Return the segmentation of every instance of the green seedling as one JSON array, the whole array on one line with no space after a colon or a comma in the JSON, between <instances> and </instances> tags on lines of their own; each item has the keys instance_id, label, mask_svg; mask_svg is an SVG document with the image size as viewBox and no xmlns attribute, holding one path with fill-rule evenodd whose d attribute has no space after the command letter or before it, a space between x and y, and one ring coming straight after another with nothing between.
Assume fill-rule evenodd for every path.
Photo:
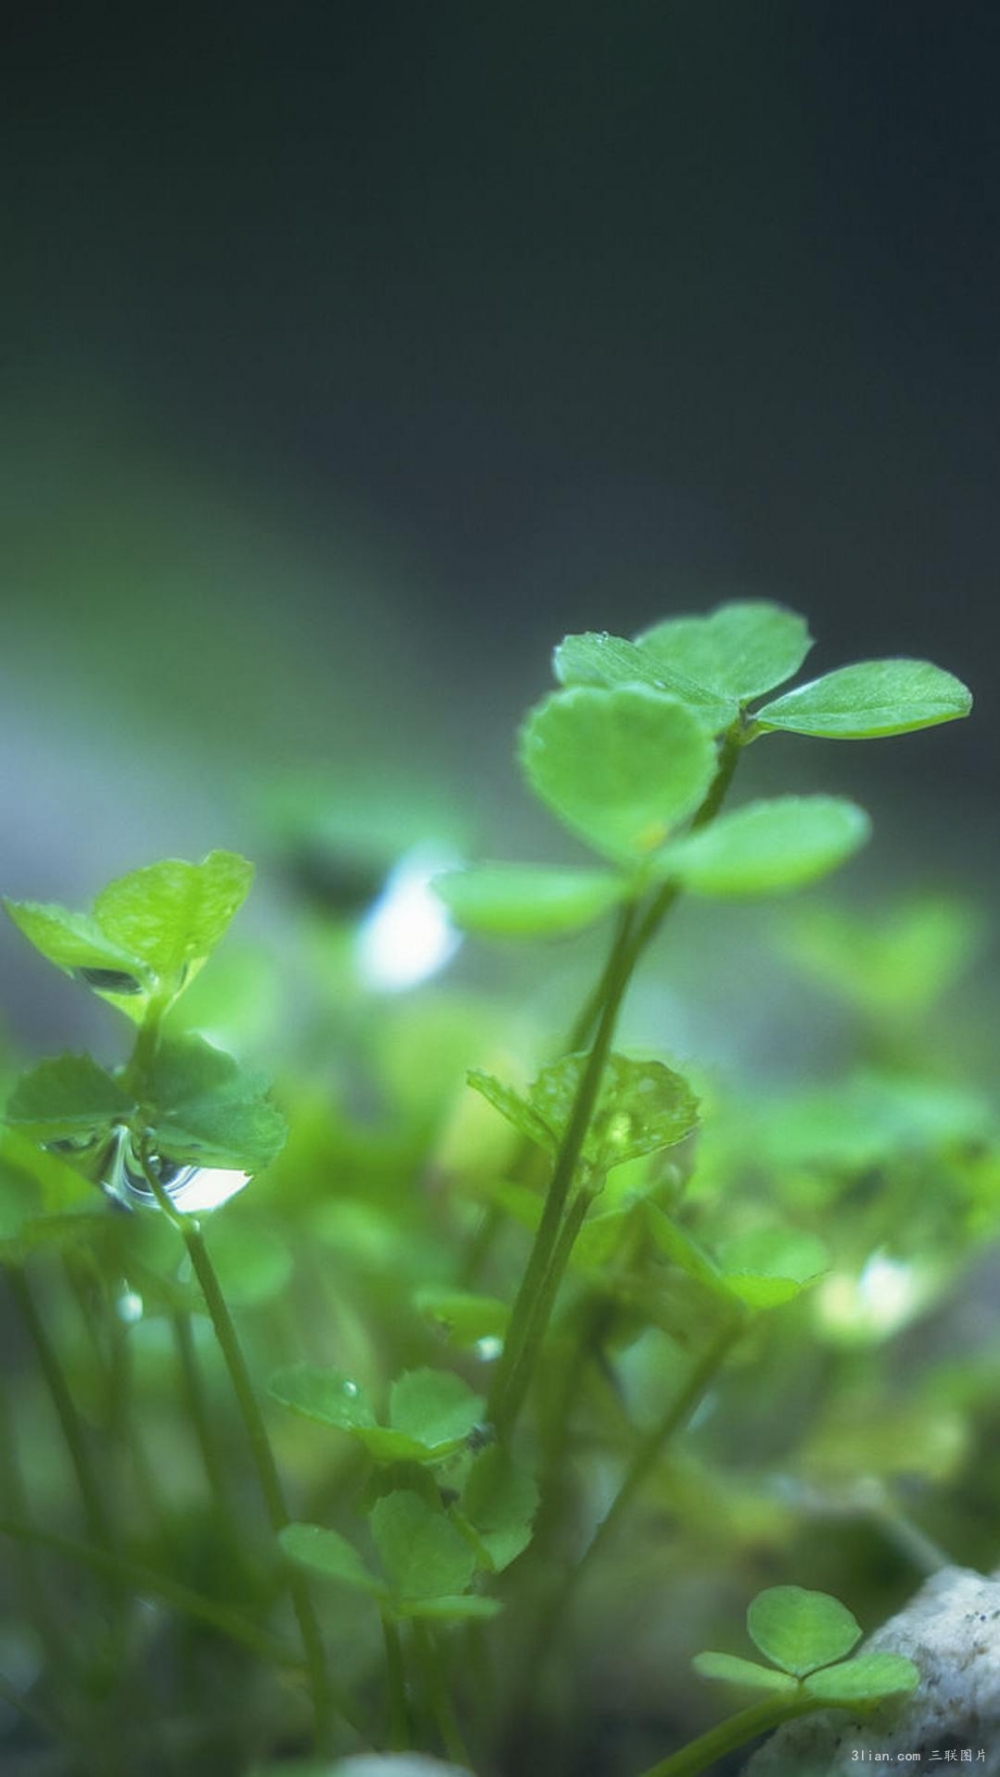
<instances>
[{"instance_id":1,"label":"green seedling","mask_svg":"<svg viewBox=\"0 0 1000 1777\"><path fill-rule=\"evenodd\" d=\"M741 1575L761 1557L793 1578L806 1558L798 1532L811 1513L840 1510L900 1562L924 1560L929 1543L899 1504L904 1442L959 1518L962 1454L975 1452L989 1389L967 1389L946 1428L934 1374L908 1405L917 1431L902 1440L884 1349L896 1324L884 1298L942 1302L1000 1226L1000 1153L991 1106L973 1086L915 1071L875 1043L844 1079L791 1087L735 1086L676 1058L631 1052L618 1033L623 1004L667 917L685 896L709 905L793 895L843 867L872 837L868 814L837 794L785 794L728 805L745 751L793 734L843 740L900 735L967 715L971 700L953 676L921 660L863 661L786 690L812 647L804 619L778 605L748 600L657 624L634 638L570 635L554 652L556 686L524 720L517 751L527 786L593 861L474 864L440 874L435 889L455 926L496 944L533 943L538 975L605 921L612 927L605 960L561 1040L517 1022L498 996L428 994L399 1009L352 982L342 1008L305 996L288 1029L264 1020L284 1069L280 1112L262 1076L173 1015L248 894L252 867L228 851L138 869L99 892L90 911L8 901L10 919L44 957L122 1014L134 1030L120 1059L65 1053L12 1079L0 1143L0 1259L31 1362L0 1395L0 1531L17 1557L6 1618L40 1655L32 1683L2 1682L31 1747L49 1742L54 1777L245 1777L365 1753L443 1755L462 1770L547 1769L573 1725L556 1717L568 1674L587 1723L581 1673L604 1634L617 1641L723 1549ZM919 1682L908 1660L852 1652L861 1631L836 1599L789 1583L759 1594L747 1618L762 1663L724 1652L697 1655L697 1672L759 1694L750 1707L662 1759L649 1777L698 1772L777 1722L822 1706L863 1713ZM881 1041L888 1017L931 1010L966 954L967 930L953 913L912 913L887 950L865 949L846 916L816 909L783 950L838 991ZM883 1603L845 1553L841 1589L873 1618ZM390 820L366 855L364 900L376 894ZM337 906L331 955L346 954L357 897ZM697 957L719 1004L730 990L707 948ZM852 1344L836 1325L869 1291L882 1318L852 1310ZM527 1724L533 1752L509 1744L513 1722ZM767 1424L758 1468L740 1458ZM315 958L313 918L292 936ZM614 1769L641 1768L628 1743Z\"/></svg>"}]
</instances>

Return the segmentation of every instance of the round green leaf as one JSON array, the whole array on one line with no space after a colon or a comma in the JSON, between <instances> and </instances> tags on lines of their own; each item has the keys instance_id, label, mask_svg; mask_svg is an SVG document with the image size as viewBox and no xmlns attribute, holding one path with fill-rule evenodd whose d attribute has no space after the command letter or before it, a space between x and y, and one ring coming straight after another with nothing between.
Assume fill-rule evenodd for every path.
<instances>
[{"instance_id":1,"label":"round green leaf","mask_svg":"<svg viewBox=\"0 0 1000 1777\"><path fill-rule=\"evenodd\" d=\"M486 1403L459 1377L448 1371L425 1368L404 1373L393 1384L390 1395L389 1420L391 1428L438 1456L458 1447L482 1417Z\"/></svg>"},{"instance_id":2,"label":"round green leaf","mask_svg":"<svg viewBox=\"0 0 1000 1777\"><path fill-rule=\"evenodd\" d=\"M284 1553L294 1562L329 1579L337 1580L351 1588L378 1598L386 1597L386 1588L366 1565L353 1545L335 1531L309 1523L293 1523L280 1530L278 1539Z\"/></svg>"},{"instance_id":3,"label":"round green leaf","mask_svg":"<svg viewBox=\"0 0 1000 1777\"><path fill-rule=\"evenodd\" d=\"M696 1672L703 1677L719 1680L744 1687L773 1691L796 1691L796 1679L786 1673L743 1658L723 1653L705 1652L693 1657L692 1664Z\"/></svg>"},{"instance_id":4,"label":"round green leaf","mask_svg":"<svg viewBox=\"0 0 1000 1777\"><path fill-rule=\"evenodd\" d=\"M821 877L842 863L870 838L871 823L864 811L845 799L818 795L803 797L791 796L753 803L670 845L661 858L663 871L695 894L723 898L791 891Z\"/></svg>"},{"instance_id":5,"label":"round green leaf","mask_svg":"<svg viewBox=\"0 0 1000 1777\"><path fill-rule=\"evenodd\" d=\"M521 759L530 786L564 824L600 852L623 864L638 863L663 844L673 828L693 814L704 798L716 770L716 751L710 733L690 710L674 698L637 686L610 690L579 688L552 695L530 714L521 734Z\"/></svg>"},{"instance_id":6,"label":"round green leaf","mask_svg":"<svg viewBox=\"0 0 1000 1777\"><path fill-rule=\"evenodd\" d=\"M324 1367L301 1364L280 1371L270 1380L269 1391L273 1398L303 1416L337 1429L353 1432L375 1426L377 1421L369 1400L361 1385L336 1370Z\"/></svg>"},{"instance_id":7,"label":"round green leaf","mask_svg":"<svg viewBox=\"0 0 1000 1777\"><path fill-rule=\"evenodd\" d=\"M667 692L692 709L714 735L731 726L739 711L738 699L722 695L684 675L656 657L655 652L607 633L591 633L567 636L555 651L553 661L555 676L564 686L589 685L611 689L621 685L642 685Z\"/></svg>"},{"instance_id":8,"label":"round green leaf","mask_svg":"<svg viewBox=\"0 0 1000 1777\"><path fill-rule=\"evenodd\" d=\"M874 1704L886 1697L914 1691L920 1683L920 1672L912 1660L900 1655L886 1652L866 1654L813 1673L805 1679L804 1688L812 1696L832 1705Z\"/></svg>"},{"instance_id":9,"label":"round green leaf","mask_svg":"<svg viewBox=\"0 0 1000 1777\"><path fill-rule=\"evenodd\" d=\"M626 896L627 882L610 871L498 863L447 872L434 879L434 889L447 906L457 924L465 930L487 936L506 937L542 937L575 931L595 922Z\"/></svg>"},{"instance_id":10,"label":"round green leaf","mask_svg":"<svg viewBox=\"0 0 1000 1777\"><path fill-rule=\"evenodd\" d=\"M708 615L667 620L637 637L638 648L664 669L675 671L698 684L743 703L785 681L797 671L813 644L804 618L770 601L743 600L725 603Z\"/></svg>"},{"instance_id":11,"label":"round green leaf","mask_svg":"<svg viewBox=\"0 0 1000 1777\"><path fill-rule=\"evenodd\" d=\"M779 729L831 739L863 739L902 734L967 716L973 703L970 692L956 677L924 660L889 659L863 662L843 668L785 694L756 712L755 723L765 730Z\"/></svg>"},{"instance_id":12,"label":"round green leaf","mask_svg":"<svg viewBox=\"0 0 1000 1777\"><path fill-rule=\"evenodd\" d=\"M757 1648L779 1668L800 1678L844 1657L860 1638L861 1630L851 1612L841 1603L829 1595L792 1586L780 1586L765 1589L751 1602L747 1614L748 1631Z\"/></svg>"},{"instance_id":13,"label":"round green leaf","mask_svg":"<svg viewBox=\"0 0 1000 1777\"><path fill-rule=\"evenodd\" d=\"M475 1552L442 1512L437 1511L411 1490L399 1490L378 1498L370 1514L371 1531L386 1576L396 1600L447 1598L464 1591L475 1573Z\"/></svg>"}]
</instances>

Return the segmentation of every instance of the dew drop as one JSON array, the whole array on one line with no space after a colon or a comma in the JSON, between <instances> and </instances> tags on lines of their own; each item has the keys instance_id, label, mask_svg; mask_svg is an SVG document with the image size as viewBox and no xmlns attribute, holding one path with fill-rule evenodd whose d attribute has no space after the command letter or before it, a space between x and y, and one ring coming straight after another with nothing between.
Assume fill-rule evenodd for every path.
<instances>
[{"instance_id":1,"label":"dew drop","mask_svg":"<svg viewBox=\"0 0 1000 1777\"><path fill-rule=\"evenodd\" d=\"M357 1383L348 1379L342 1386L342 1392L350 1398L356 1398L359 1393L359 1388Z\"/></svg>"},{"instance_id":2,"label":"dew drop","mask_svg":"<svg viewBox=\"0 0 1000 1777\"><path fill-rule=\"evenodd\" d=\"M131 1290L121 1292L115 1303L115 1310L119 1319L127 1325L135 1324L143 1317L144 1305L141 1295Z\"/></svg>"},{"instance_id":3,"label":"dew drop","mask_svg":"<svg viewBox=\"0 0 1000 1777\"><path fill-rule=\"evenodd\" d=\"M501 1355L503 1348L503 1340L495 1335L485 1335L476 1341L474 1349L477 1357L484 1362L493 1362Z\"/></svg>"}]
</instances>

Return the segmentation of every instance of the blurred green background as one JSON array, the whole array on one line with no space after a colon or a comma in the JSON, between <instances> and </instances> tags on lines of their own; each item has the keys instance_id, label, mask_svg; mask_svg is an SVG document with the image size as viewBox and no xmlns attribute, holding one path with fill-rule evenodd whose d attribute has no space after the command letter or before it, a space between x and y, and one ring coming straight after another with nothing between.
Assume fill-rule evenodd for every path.
<instances>
[{"instance_id":1,"label":"blurred green background","mask_svg":"<svg viewBox=\"0 0 1000 1777\"><path fill-rule=\"evenodd\" d=\"M496 855L560 847L521 796L510 754L513 722L545 686L547 650L567 628L623 632L740 589L785 599L812 619L817 672L863 653L924 653L969 679L978 700L973 723L862 751L790 743L747 771L759 786L802 782L858 794L874 808L880 837L857 877L974 889L995 863L990 804L995 775L997 356L995 314L999 150L994 9L888 5L348 6L252 1L176 12L40 5L9 19L2 71L6 230L0 504L3 563L4 886L8 893L83 898L109 875L161 854L237 844L262 863L261 922L279 844L264 800L290 776L308 775L315 807L435 800L469 846ZM7 1009L34 1044L64 1026L15 944L0 932Z\"/></svg>"}]
</instances>

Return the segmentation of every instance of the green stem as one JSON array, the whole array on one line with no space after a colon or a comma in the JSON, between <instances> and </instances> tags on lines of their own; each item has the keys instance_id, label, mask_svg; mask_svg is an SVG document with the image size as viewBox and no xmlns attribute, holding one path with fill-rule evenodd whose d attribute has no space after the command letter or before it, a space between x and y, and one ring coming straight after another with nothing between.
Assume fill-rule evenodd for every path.
<instances>
[{"instance_id":1,"label":"green stem","mask_svg":"<svg viewBox=\"0 0 1000 1777\"><path fill-rule=\"evenodd\" d=\"M744 1329L745 1318L741 1315L728 1319L690 1372L682 1388L669 1404L662 1415L641 1440L632 1458L621 1486L585 1553L571 1575L574 1586L610 1540L636 1494L660 1459L671 1438L688 1421Z\"/></svg>"},{"instance_id":2,"label":"green stem","mask_svg":"<svg viewBox=\"0 0 1000 1777\"><path fill-rule=\"evenodd\" d=\"M172 1328L184 1392L205 1472L225 1534L230 1535L235 1520L220 1452L208 1410L204 1386L194 1341L190 1316L179 1309L172 1314Z\"/></svg>"},{"instance_id":3,"label":"green stem","mask_svg":"<svg viewBox=\"0 0 1000 1777\"><path fill-rule=\"evenodd\" d=\"M52 1670L66 1674L72 1665L67 1643L51 1606L50 1595L32 1545L22 1542L17 1547L18 1580L25 1614L35 1625L41 1645ZM4 1377L0 1372L0 1507L5 1515L30 1524L31 1518L28 1491L18 1452L13 1413Z\"/></svg>"},{"instance_id":4,"label":"green stem","mask_svg":"<svg viewBox=\"0 0 1000 1777\"><path fill-rule=\"evenodd\" d=\"M621 1004L636 964L679 895L678 885L669 883L650 901L639 924L634 902L621 909L612 948L596 993L582 1010L576 1034L590 1023L599 996L600 1011L596 1032L580 1080L569 1121L560 1146L533 1247L513 1308L503 1353L493 1379L487 1410L501 1437L509 1436L524 1398L525 1384L511 1394L511 1382L522 1363L523 1346L538 1323L538 1303L559 1235L563 1213L597 1099ZM732 780L741 747L741 727L737 721L727 732L722 743L717 771L691 826L703 827L717 815Z\"/></svg>"},{"instance_id":5,"label":"green stem","mask_svg":"<svg viewBox=\"0 0 1000 1777\"><path fill-rule=\"evenodd\" d=\"M240 1343L199 1226L175 1211L149 1167L147 1174L164 1208L167 1204L180 1230L211 1319L244 1424L251 1455L268 1518L276 1536L291 1522L277 1465ZM287 1582L308 1666L319 1751L329 1751L332 1726L333 1700L320 1626L305 1577L290 1563L287 1569Z\"/></svg>"},{"instance_id":6,"label":"green stem","mask_svg":"<svg viewBox=\"0 0 1000 1777\"><path fill-rule=\"evenodd\" d=\"M742 1330L743 1316L730 1318L691 1370L679 1393L671 1400L663 1414L638 1445L616 1496L578 1563L564 1571L561 1580L537 1616L534 1630L528 1642L523 1663L523 1686L526 1697L533 1692L548 1649L553 1645L556 1627L587 1572L614 1535L633 1498L662 1455L671 1438L691 1416Z\"/></svg>"},{"instance_id":7,"label":"green stem","mask_svg":"<svg viewBox=\"0 0 1000 1777\"><path fill-rule=\"evenodd\" d=\"M574 1199L564 1219L545 1277L533 1303L530 1316L525 1327L520 1352L511 1370L504 1403L504 1416L498 1429L502 1431L505 1424L513 1424L527 1395L563 1278L577 1237L593 1200L594 1193L581 1190Z\"/></svg>"},{"instance_id":8,"label":"green stem","mask_svg":"<svg viewBox=\"0 0 1000 1777\"><path fill-rule=\"evenodd\" d=\"M471 1761L453 1707L446 1678L440 1646L428 1625L417 1620L414 1624L414 1640L423 1675L428 1700L444 1751L451 1762L468 1769Z\"/></svg>"},{"instance_id":9,"label":"green stem","mask_svg":"<svg viewBox=\"0 0 1000 1777\"><path fill-rule=\"evenodd\" d=\"M114 1551L115 1541L85 1430L54 1347L49 1338L25 1274L20 1268L6 1267L7 1277L11 1294L34 1347L73 1466L90 1533L94 1541L110 1551Z\"/></svg>"},{"instance_id":10,"label":"green stem","mask_svg":"<svg viewBox=\"0 0 1000 1777\"><path fill-rule=\"evenodd\" d=\"M810 1712L819 1706L813 1699L787 1694L783 1697L770 1696L746 1708L694 1740L674 1754L644 1771L641 1777L694 1777L732 1751L794 1718Z\"/></svg>"},{"instance_id":11,"label":"green stem","mask_svg":"<svg viewBox=\"0 0 1000 1777\"><path fill-rule=\"evenodd\" d=\"M539 1296L544 1292L546 1275L559 1236L563 1213L596 1101L618 1014L630 976L630 945L635 915L634 907L628 904L620 914L608 975L609 983L595 1039L584 1066L569 1119L560 1147L529 1261L513 1306L510 1324L489 1397L487 1413L501 1437L509 1435L521 1403L508 1400L508 1389L537 1310Z\"/></svg>"},{"instance_id":12,"label":"green stem","mask_svg":"<svg viewBox=\"0 0 1000 1777\"><path fill-rule=\"evenodd\" d=\"M398 1626L384 1615L382 1623L385 1652L389 1711L388 1734L390 1752L402 1752L409 1749L411 1737L409 1707L407 1696L402 1646Z\"/></svg>"},{"instance_id":13,"label":"green stem","mask_svg":"<svg viewBox=\"0 0 1000 1777\"><path fill-rule=\"evenodd\" d=\"M237 1613L155 1570L110 1554L98 1546L41 1529L32 1524L0 1518L0 1535L20 1543L46 1548L67 1560L84 1565L128 1586L135 1595L151 1594L181 1614L203 1622L228 1638L247 1647L268 1661L288 1667L298 1666L298 1659L282 1643L262 1633Z\"/></svg>"}]
</instances>

